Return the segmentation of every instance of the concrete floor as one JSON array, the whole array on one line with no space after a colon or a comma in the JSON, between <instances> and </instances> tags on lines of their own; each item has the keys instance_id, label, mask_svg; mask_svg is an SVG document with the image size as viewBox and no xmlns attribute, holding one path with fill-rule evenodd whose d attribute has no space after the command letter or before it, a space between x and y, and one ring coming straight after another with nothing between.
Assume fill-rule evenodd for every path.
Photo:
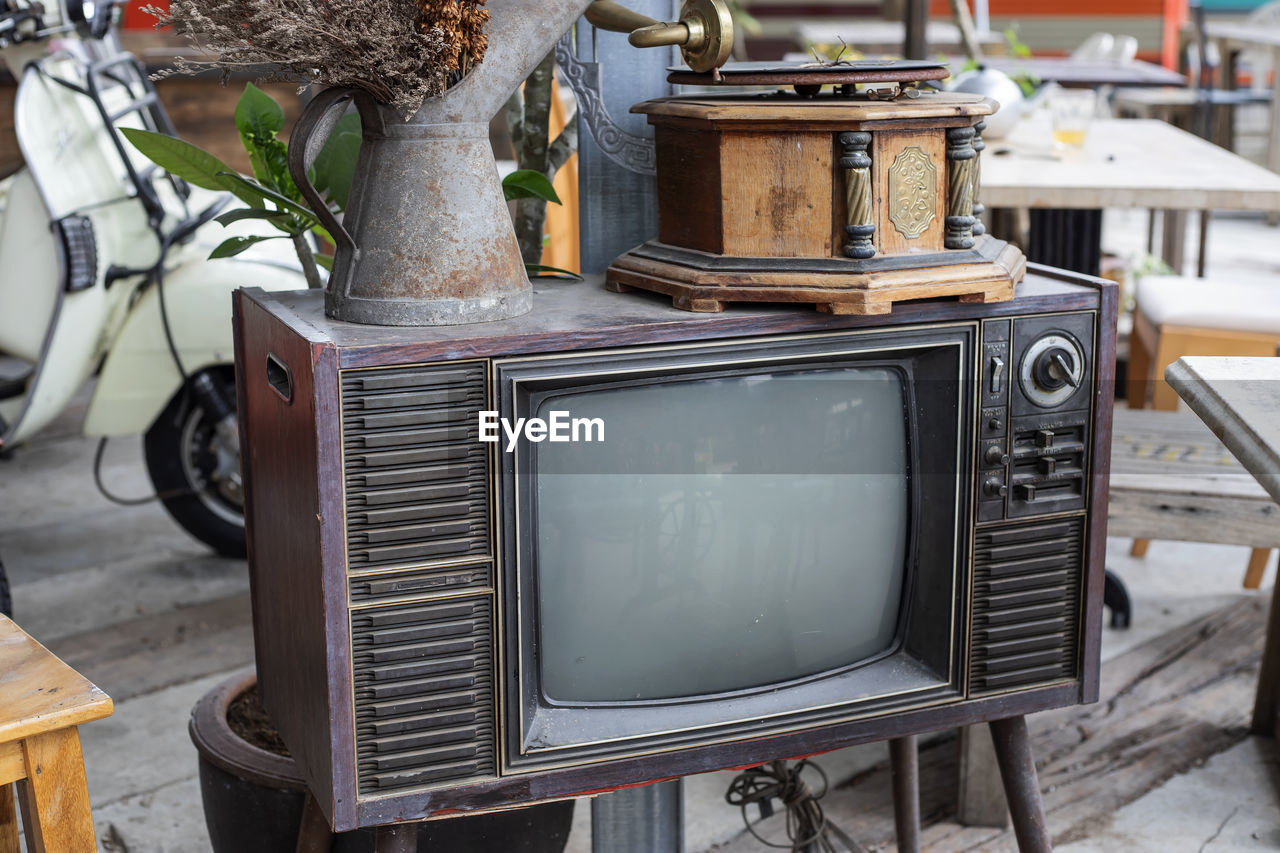
<instances>
[{"instance_id":1,"label":"concrete floor","mask_svg":"<svg viewBox=\"0 0 1280 853\"><path fill-rule=\"evenodd\" d=\"M84 749L97 830L105 850L135 853L204 853L208 850L186 721L193 703L229 672L252 662L245 563L214 558L182 533L156 505L127 508L108 503L94 490L91 465L94 444L76 435L77 411L0 464L0 552L13 582L17 621L118 699L114 717L83 729ZM1271 743L1249 738L1191 771L1173 778L1117 811L1089 837L1061 849L1069 852L1280 850L1280 805L1276 751ZM1125 632L1105 631L1103 657L1110 657L1242 596L1271 594L1275 558L1261 594L1240 589L1247 553L1246 548L1157 542L1142 561L1128 558L1126 541L1111 541L1107 563L1125 577L1135 602L1135 628ZM1209 234L1211 275L1266 278L1280 284L1280 233L1253 216L1218 216ZM726 773L686 780L686 849L692 853L725 844L741 834L740 814L723 803ZM116 493L136 495L149 491L137 439L111 442L103 476ZM1125 257L1143 249L1146 214L1114 211L1106 219L1104 246ZM834 779L842 779L885 759L884 746L872 745L821 759ZM589 809L580 806L570 849L576 853L590 850Z\"/></svg>"}]
</instances>

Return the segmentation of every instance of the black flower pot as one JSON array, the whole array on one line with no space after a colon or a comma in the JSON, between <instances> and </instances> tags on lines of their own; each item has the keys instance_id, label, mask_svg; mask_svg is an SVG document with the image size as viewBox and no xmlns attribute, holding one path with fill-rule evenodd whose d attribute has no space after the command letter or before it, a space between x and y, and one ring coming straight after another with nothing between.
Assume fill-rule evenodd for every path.
<instances>
[{"instance_id":1,"label":"black flower pot","mask_svg":"<svg viewBox=\"0 0 1280 853\"><path fill-rule=\"evenodd\" d=\"M228 723L227 711L236 698L256 686L256 674L251 669L232 676L202 697L193 710L189 732L199 754L199 776L206 823L214 853L295 853L306 793L305 784L292 760L253 745L236 733ZM565 801L500 812L419 823L417 851L424 853L563 853L572 821L573 801ZM359 830L334 835L333 853L374 853L374 831Z\"/></svg>"}]
</instances>

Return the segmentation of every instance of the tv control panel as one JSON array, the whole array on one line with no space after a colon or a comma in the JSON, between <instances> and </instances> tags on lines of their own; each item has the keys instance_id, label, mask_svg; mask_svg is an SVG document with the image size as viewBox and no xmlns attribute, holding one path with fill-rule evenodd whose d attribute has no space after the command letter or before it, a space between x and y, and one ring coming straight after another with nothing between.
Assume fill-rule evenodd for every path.
<instances>
[{"instance_id":1,"label":"tv control panel","mask_svg":"<svg viewBox=\"0 0 1280 853\"><path fill-rule=\"evenodd\" d=\"M982 324L977 509L979 523L1084 510L1088 477L1088 455L1095 344L1095 315L1094 311L985 320Z\"/></svg>"}]
</instances>

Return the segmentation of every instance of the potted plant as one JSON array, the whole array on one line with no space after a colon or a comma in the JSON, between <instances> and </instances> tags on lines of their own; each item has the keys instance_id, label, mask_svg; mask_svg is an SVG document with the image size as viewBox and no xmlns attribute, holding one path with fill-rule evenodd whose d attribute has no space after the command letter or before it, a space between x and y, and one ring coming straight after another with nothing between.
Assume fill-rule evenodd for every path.
<instances>
[{"instance_id":1,"label":"potted plant","mask_svg":"<svg viewBox=\"0 0 1280 853\"><path fill-rule=\"evenodd\" d=\"M330 86L314 98L293 130L285 166L318 222L337 246L325 299L328 315L343 321L392 325L428 325L486 321L519 315L531 308L532 294L489 145L488 122L591 0L544 0L535 6L516 0L454 0L174 0L159 20L183 32L222 69L269 65L274 79L287 78ZM345 216L340 221L313 180L315 164L331 131L352 102L362 119L360 154Z\"/></svg>"}]
</instances>

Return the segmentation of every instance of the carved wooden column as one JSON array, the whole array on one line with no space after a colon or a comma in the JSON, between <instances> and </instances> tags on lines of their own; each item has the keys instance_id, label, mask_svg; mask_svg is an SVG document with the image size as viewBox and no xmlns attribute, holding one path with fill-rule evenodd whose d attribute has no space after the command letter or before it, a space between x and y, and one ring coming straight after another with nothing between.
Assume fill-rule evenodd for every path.
<instances>
[{"instance_id":1,"label":"carved wooden column","mask_svg":"<svg viewBox=\"0 0 1280 853\"><path fill-rule=\"evenodd\" d=\"M979 201L979 194L981 183L981 155L986 146L982 138L982 133L986 128L986 121L979 121L974 127L975 134L972 145L975 153L974 164L972 172L972 214L974 221L972 228L972 233L975 238L985 233L985 226L980 218L986 209Z\"/></svg>"},{"instance_id":2,"label":"carved wooden column","mask_svg":"<svg viewBox=\"0 0 1280 853\"><path fill-rule=\"evenodd\" d=\"M840 164L845 173L846 215L845 233L850 239L843 247L843 252L846 257L857 259L869 259L877 253L872 241L875 232L874 215L872 204L870 168L873 163L867 151L871 141L871 134L867 132L847 132L840 135L839 140L843 148Z\"/></svg>"},{"instance_id":3,"label":"carved wooden column","mask_svg":"<svg viewBox=\"0 0 1280 853\"><path fill-rule=\"evenodd\" d=\"M975 131L972 126L947 129L948 200L944 244L947 249L970 249L974 244L973 227L974 223L973 208L973 183L976 154L973 145Z\"/></svg>"}]
</instances>

